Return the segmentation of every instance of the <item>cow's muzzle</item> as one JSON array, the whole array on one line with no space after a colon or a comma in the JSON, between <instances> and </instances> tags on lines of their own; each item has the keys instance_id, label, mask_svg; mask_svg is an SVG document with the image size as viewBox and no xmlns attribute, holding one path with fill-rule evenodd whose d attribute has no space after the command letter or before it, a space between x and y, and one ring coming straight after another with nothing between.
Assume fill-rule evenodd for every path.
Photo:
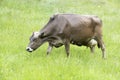
<instances>
[{"instance_id":1,"label":"cow's muzzle","mask_svg":"<svg viewBox=\"0 0 120 80\"><path fill-rule=\"evenodd\" d=\"M29 52L33 52L33 49L29 47L28 47L25 49Z\"/></svg>"}]
</instances>

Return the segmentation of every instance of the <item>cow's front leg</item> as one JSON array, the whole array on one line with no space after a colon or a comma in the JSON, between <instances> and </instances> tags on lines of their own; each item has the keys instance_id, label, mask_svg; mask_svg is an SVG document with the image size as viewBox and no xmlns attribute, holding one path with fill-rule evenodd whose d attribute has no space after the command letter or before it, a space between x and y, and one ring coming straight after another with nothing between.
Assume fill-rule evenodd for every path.
<instances>
[{"instance_id":1,"label":"cow's front leg","mask_svg":"<svg viewBox=\"0 0 120 80\"><path fill-rule=\"evenodd\" d=\"M67 39L65 43L65 48L67 56L68 57L69 57L70 51L70 43Z\"/></svg>"},{"instance_id":2,"label":"cow's front leg","mask_svg":"<svg viewBox=\"0 0 120 80\"><path fill-rule=\"evenodd\" d=\"M49 43L49 45L47 51L47 55L51 52L53 47L52 44Z\"/></svg>"}]
</instances>

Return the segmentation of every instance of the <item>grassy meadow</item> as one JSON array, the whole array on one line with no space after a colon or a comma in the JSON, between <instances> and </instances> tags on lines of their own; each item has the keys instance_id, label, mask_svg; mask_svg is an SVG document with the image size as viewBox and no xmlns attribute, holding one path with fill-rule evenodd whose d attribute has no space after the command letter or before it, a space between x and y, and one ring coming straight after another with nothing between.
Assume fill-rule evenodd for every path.
<instances>
[{"instance_id":1,"label":"grassy meadow","mask_svg":"<svg viewBox=\"0 0 120 80\"><path fill-rule=\"evenodd\" d=\"M120 0L0 0L0 80L120 80L120 26ZM67 58L65 52L64 47L57 48L59 49L54 48L49 56L46 56L46 51L48 44L46 43L34 52L32 53L28 53L25 49L29 42L29 38L34 31L39 31L46 24L49 19L49 17L56 13L66 13L87 14L91 14L98 15L103 21L103 39L105 43L106 49L107 58L106 60L102 59L102 57L101 50L96 47L95 52L95 54L91 54L89 49L85 47L80 47L71 45L71 49L70 50L71 54L69 58Z\"/></svg>"}]
</instances>

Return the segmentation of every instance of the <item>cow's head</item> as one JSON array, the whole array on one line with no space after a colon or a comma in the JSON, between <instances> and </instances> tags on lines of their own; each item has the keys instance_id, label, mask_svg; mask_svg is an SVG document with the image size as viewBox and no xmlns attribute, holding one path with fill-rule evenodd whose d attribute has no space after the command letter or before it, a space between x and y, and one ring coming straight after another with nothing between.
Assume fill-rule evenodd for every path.
<instances>
[{"instance_id":1,"label":"cow's head","mask_svg":"<svg viewBox=\"0 0 120 80\"><path fill-rule=\"evenodd\" d=\"M32 36L30 37L30 41L27 48L25 49L29 52L31 52L35 50L45 42L43 35L44 37L44 33L37 32L33 32Z\"/></svg>"}]
</instances>

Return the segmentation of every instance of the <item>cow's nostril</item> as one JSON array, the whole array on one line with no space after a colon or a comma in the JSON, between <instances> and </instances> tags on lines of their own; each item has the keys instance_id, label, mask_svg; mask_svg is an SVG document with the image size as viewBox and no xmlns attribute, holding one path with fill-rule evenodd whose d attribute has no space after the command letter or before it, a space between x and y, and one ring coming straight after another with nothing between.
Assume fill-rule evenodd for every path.
<instances>
[{"instance_id":1,"label":"cow's nostril","mask_svg":"<svg viewBox=\"0 0 120 80\"><path fill-rule=\"evenodd\" d=\"M34 50L32 48L28 47L26 49L28 52L32 52Z\"/></svg>"},{"instance_id":2,"label":"cow's nostril","mask_svg":"<svg viewBox=\"0 0 120 80\"><path fill-rule=\"evenodd\" d=\"M26 48L27 51L29 51L29 48Z\"/></svg>"}]
</instances>

